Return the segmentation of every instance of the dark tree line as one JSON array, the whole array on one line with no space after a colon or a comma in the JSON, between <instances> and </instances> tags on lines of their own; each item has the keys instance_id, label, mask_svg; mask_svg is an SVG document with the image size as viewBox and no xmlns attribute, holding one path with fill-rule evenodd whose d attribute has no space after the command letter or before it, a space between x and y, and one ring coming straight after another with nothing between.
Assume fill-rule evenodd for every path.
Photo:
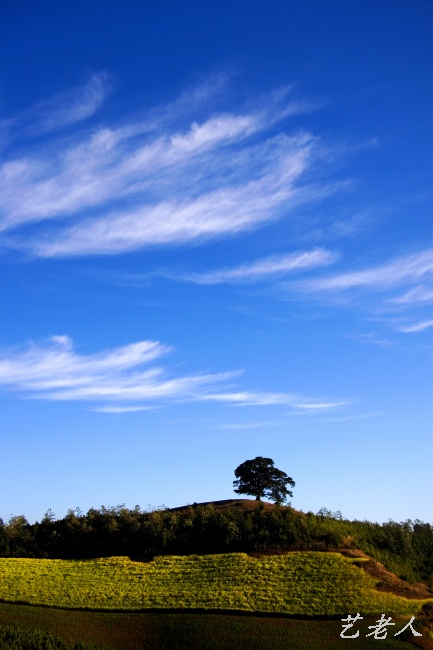
<instances>
[{"instance_id":1,"label":"dark tree line","mask_svg":"<svg viewBox=\"0 0 433 650\"><path fill-rule=\"evenodd\" d=\"M0 518L0 557L87 558L120 555L138 559L164 554L198 554L243 551L250 552L298 549L327 550L351 546L359 548L387 566L390 570L410 581L421 581L433 586L433 526L419 521L377 523L344 520L340 513L332 513L323 509L318 514L297 512L288 507L275 506L270 510L260 503L252 511L235 505L221 509L212 505L193 506L180 510L158 509L148 513L137 507L131 511L123 506L92 508L85 514L70 510L64 518L56 520L49 511L40 522L29 524L23 516L12 517L6 524Z\"/></svg>"}]
</instances>

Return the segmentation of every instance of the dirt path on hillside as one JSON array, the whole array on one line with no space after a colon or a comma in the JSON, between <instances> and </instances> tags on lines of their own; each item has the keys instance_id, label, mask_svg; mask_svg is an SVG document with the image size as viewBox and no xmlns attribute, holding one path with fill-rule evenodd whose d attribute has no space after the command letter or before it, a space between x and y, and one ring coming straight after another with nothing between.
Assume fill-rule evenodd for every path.
<instances>
[{"instance_id":1,"label":"dirt path on hillside","mask_svg":"<svg viewBox=\"0 0 433 650\"><path fill-rule=\"evenodd\" d=\"M387 592L409 599L421 599L432 598L433 594L424 583L408 583L386 569L384 565L374 560L360 550L351 549L340 551L343 555L354 558L365 558L369 560L360 565L367 573L378 581L376 589L380 591Z\"/></svg>"}]
</instances>

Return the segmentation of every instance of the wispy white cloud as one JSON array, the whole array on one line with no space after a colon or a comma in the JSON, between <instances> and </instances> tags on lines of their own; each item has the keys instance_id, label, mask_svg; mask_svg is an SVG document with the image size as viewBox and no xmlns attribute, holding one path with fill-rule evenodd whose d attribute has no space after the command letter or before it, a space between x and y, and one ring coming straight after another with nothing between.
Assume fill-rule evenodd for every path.
<instances>
[{"instance_id":1,"label":"wispy white cloud","mask_svg":"<svg viewBox=\"0 0 433 650\"><path fill-rule=\"evenodd\" d=\"M289 293L303 294L320 302L325 300L327 306L344 307L351 305L361 305L371 313L370 318L383 323L392 330L404 333L421 332L429 328L432 324L430 307L433 301L433 248L427 248L414 253L402 255L382 264L373 264L360 269L329 273L323 272L319 274L313 271L308 278L281 282L279 287L285 296ZM363 343L373 343L388 347L396 343L381 335L364 334L355 336ZM340 265L345 263L342 255L338 260Z\"/></svg>"},{"instance_id":2,"label":"wispy white cloud","mask_svg":"<svg viewBox=\"0 0 433 650\"><path fill-rule=\"evenodd\" d=\"M279 406L288 406L296 409L308 411L330 410L346 406L351 403L351 400L341 400L337 401L328 399L316 399L306 398L296 394L278 393L263 393L247 391L241 391L237 392L221 392L217 394L208 393L205 399L210 400L231 403L237 406L266 406L270 405Z\"/></svg>"},{"instance_id":3,"label":"wispy white cloud","mask_svg":"<svg viewBox=\"0 0 433 650\"><path fill-rule=\"evenodd\" d=\"M155 341L143 341L93 355L82 356L76 353L73 348L72 341L66 336L51 337L49 344L43 345L33 345L26 351L12 355L3 354L0 358L0 384L25 393L34 397L52 400L116 400L120 401L153 400L169 398L193 396L206 386L218 384L234 377L239 373L205 374L168 378L162 367L141 368L165 354L171 349Z\"/></svg>"},{"instance_id":4,"label":"wispy white cloud","mask_svg":"<svg viewBox=\"0 0 433 650\"><path fill-rule=\"evenodd\" d=\"M378 337L377 334L369 333L359 333L351 337L364 344L375 345L386 348L394 346L395 344L394 342L387 339Z\"/></svg>"},{"instance_id":5,"label":"wispy white cloud","mask_svg":"<svg viewBox=\"0 0 433 650\"><path fill-rule=\"evenodd\" d=\"M40 132L46 132L58 130L88 119L100 108L108 96L110 89L107 73L98 73L92 75L90 79L82 86L75 87L48 99L42 101L34 107L35 123L31 128Z\"/></svg>"},{"instance_id":6,"label":"wispy white cloud","mask_svg":"<svg viewBox=\"0 0 433 650\"><path fill-rule=\"evenodd\" d=\"M136 412L140 412L150 410L154 407L148 406L118 406L110 405L106 406L96 407L91 410L102 413L117 414Z\"/></svg>"},{"instance_id":7,"label":"wispy white cloud","mask_svg":"<svg viewBox=\"0 0 433 650\"><path fill-rule=\"evenodd\" d=\"M321 418L321 421L334 422L342 422L358 420L369 419L382 416L384 414L381 412L371 412L373 413L357 414L349 415L345 416L341 416Z\"/></svg>"},{"instance_id":8,"label":"wispy white cloud","mask_svg":"<svg viewBox=\"0 0 433 650\"><path fill-rule=\"evenodd\" d=\"M295 271L328 265L334 262L337 257L329 251L322 249L316 249L312 251L275 255L244 265L234 268L217 270L205 273L200 273L176 274L175 279L207 285L225 283L234 283L251 282L276 276Z\"/></svg>"},{"instance_id":9,"label":"wispy white cloud","mask_svg":"<svg viewBox=\"0 0 433 650\"><path fill-rule=\"evenodd\" d=\"M185 133L157 139L143 145L135 142L135 133L132 139L127 129L119 130L101 129L88 139L60 153L57 160L38 159L24 159L6 163L0 170L0 194L3 204L4 217L0 223L2 230L10 229L29 222L42 221L79 214L84 210L101 206L125 196L140 195L139 205L134 203L134 209L153 206L151 199L158 187L166 186L170 179L163 175L164 170L176 168L180 163L187 165L190 157L213 146L219 141L233 137L248 128L250 123L248 119L227 117L219 119L215 135L211 132L215 120L200 126L194 125Z\"/></svg>"},{"instance_id":10,"label":"wispy white cloud","mask_svg":"<svg viewBox=\"0 0 433 650\"><path fill-rule=\"evenodd\" d=\"M422 321L422 322L410 325L403 326L397 327L398 331L406 333L411 333L423 331L429 328L433 327L433 319L430 320L424 321Z\"/></svg>"},{"instance_id":11,"label":"wispy white cloud","mask_svg":"<svg viewBox=\"0 0 433 650\"><path fill-rule=\"evenodd\" d=\"M368 309L382 315L381 320L386 322L393 329L400 332L420 332L432 326L433 322L430 318L426 318L426 310L433 301L433 249L429 248L410 254L402 255L387 263L371 266L361 270L340 272L336 274L310 278L303 280L287 282L283 285L284 290L295 290L319 296L323 294L334 299L337 305L345 304L354 297L357 301L367 300ZM389 342L376 336L372 338L364 335L362 342L372 342L389 345ZM405 309L405 318L411 317L415 324L402 323L402 316L396 317L396 312L401 312Z\"/></svg>"},{"instance_id":12,"label":"wispy white cloud","mask_svg":"<svg viewBox=\"0 0 433 650\"><path fill-rule=\"evenodd\" d=\"M9 127L11 134L15 132L27 135L37 136L60 130L82 122L93 116L102 106L109 94L110 86L108 75L103 72L92 74L85 83L40 100L31 107L9 121Z\"/></svg>"},{"instance_id":13,"label":"wispy white cloud","mask_svg":"<svg viewBox=\"0 0 433 650\"><path fill-rule=\"evenodd\" d=\"M3 244L22 249L43 257L122 253L153 245L176 244L235 234L279 217L298 204L314 201L333 190L329 187L299 182L315 163L317 140L305 132L263 137L265 131L289 115L308 109L302 102L290 102L285 89L256 104L254 109L209 114L200 120L189 117L185 97L181 103L187 115L177 115L170 120L168 107L159 121L154 115L148 120L132 120L120 127L105 126L86 135L79 134L73 141L44 143L38 151L7 160L0 168L0 230L3 234ZM52 108L47 124L64 126L94 111L105 95L105 79L95 76L68 113ZM26 227L30 224L40 224L28 237ZM52 104L65 103L63 95ZM261 133L260 143L254 136Z\"/></svg>"},{"instance_id":14,"label":"wispy white cloud","mask_svg":"<svg viewBox=\"0 0 433 650\"><path fill-rule=\"evenodd\" d=\"M66 336L55 336L43 345L32 344L24 351L3 351L0 355L0 386L28 398L52 401L84 401L94 403L94 410L110 413L130 412L180 401L208 401L236 405L288 405L294 408L334 408L344 403L332 401L324 402L292 395L261 392L233 391L232 382L242 374L238 371L218 373L198 373L189 375L175 376L166 369L152 364L171 350L157 341L144 341L90 355L81 355L75 352L71 339Z\"/></svg>"},{"instance_id":15,"label":"wispy white cloud","mask_svg":"<svg viewBox=\"0 0 433 650\"><path fill-rule=\"evenodd\" d=\"M423 285L421 285L409 290L403 294L390 299L390 302L396 305L400 305L404 307L415 305L429 304L433 303L433 289Z\"/></svg>"},{"instance_id":16,"label":"wispy white cloud","mask_svg":"<svg viewBox=\"0 0 433 650\"><path fill-rule=\"evenodd\" d=\"M400 257L389 263L375 266L359 271L341 273L332 276L304 281L300 286L311 291L338 291L356 288L366 288L380 291L413 283L433 274L433 249L428 249L417 253Z\"/></svg>"},{"instance_id":17,"label":"wispy white cloud","mask_svg":"<svg viewBox=\"0 0 433 650\"><path fill-rule=\"evenodd\" d=\"M86 220L79 225L62 231L52 238L35 243L33 250L41 257L118 253L135 250L148 246L183 243L221 236L233 235L276 217L283 204L287 207L292 199L295 204L297 197L293 183L304 167L304 151L285 161L287 166L263 177L238 186L210 191L195 198L165 200L156 204L137 207L92 220Z\"/></svg>"}]
</instances>

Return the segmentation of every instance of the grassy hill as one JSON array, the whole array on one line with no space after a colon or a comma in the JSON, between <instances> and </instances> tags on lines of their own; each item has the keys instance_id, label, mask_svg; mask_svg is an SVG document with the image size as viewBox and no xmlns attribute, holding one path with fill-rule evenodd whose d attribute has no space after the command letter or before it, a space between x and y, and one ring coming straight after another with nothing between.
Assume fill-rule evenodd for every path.
<instances>
[{"instance_id":1,"label":"grassy hill","mask_svg":"<svg viewBox=\"0 0 433 650\"><path fill-rule=\"evenodd\" d=\"M82 640L101 648L169 650L197 648L277 650L285 648L304 650L340 647L341 617L362 613L364 634L380 615L393 616L398 631L410 616L416 616L416 624L432 628L433 595L431 591L433 534L430 524L415 522L379 524L346 521L337 513L302 513L291 508L244 499L234 499L145 512L122 507L93 509L85 515L70 512L62 521L47 520L31 526L20 518L0 530L0 642L0 650L11 649L62 648L69 650ZM375 648L376 639L351 640L359 648ZM401 648L401 638L382 640L382 647ZM407 638L425 648L433 647L428 639ZM75 628L59 623L63 620L77 623ZM32 636L35 625L43 631L37 636ZM127 633L128 624L135 632Z\"/></svg>"},{"instance_id":2,"label":"grassy hill","mask_svg":"<svg viewBox=\"0 0 433 650\"><path fill-rule=\"evenodd\" d=\"M392 616L398 630L404 627L410 615L420 616L422 609L433 605L433 598L413 598L378 590L378 580L363 569L371 561L365 557L350 558L340 554L312 551L254 557L240 553L203 556L161 556L149 562L134 562L127 558L116 557L93 560L50 560L15 558L0 558L0 649L48 650L52 648L84 650L94 643L99 648L168 650L192 648L236 649L246 647L250 650L286 649L313 650L338 648L347 641L340 638L341 619L349 614L362 613L362 638L356 641L357 648L374 648L373 639L365 638L369 625L373 625L382 612ZM381 647L404 648L402 641L391 637ZM238 617L241 613L250 615L247 619ZM34 633L35 625L43 631ZM86 645L75 645L84 640Z\"/></svg>"},{"instance_id":3,"label":"grassy hill","mask_svg":"<svg viewBox=\"0 0 433 650\"><path fill-rule=\"evenodd\" d=\"M433 589L433 525L419 521L389 522L381 524L364 521L348 521L339 514L323 509L316 514L299 512L288 506L279 506L246 499L235 499L180 507L172 509L161 508L149 511L129 510L123 506L96 509L92 508L86 513L70 510L63 519L45 518L40 522L30 525L23 516L14 517L5 524L0 519L0 557L22 557L72 559L124 556L140 559L161 555L207 554L235 552L272 552L288 550L321 550L325 551L360 550L384 565L407 583L422 582Z\"/></svg>"},{"instance_id":4,"label":"grassy hill","mask_svg":"<svg viewBox=\"0 0 433 650\"><path fill-rule=\"evenodd\" d=\"M150 562L135 562L124 556L91 560L53 560L0 558L0 597L1 601L70 608L113 610L176 609L227 610L306 616L338 616L357 611L367 614L382 613L404 615L415 615L429 602L433 603L433 598L415 599L376 589L377 580L361 568L369 559L345 557L338 553L293 552L282 555L273 555L257 558L241 553L209 555L161 556Z\"/></svg>"}]
</instances>

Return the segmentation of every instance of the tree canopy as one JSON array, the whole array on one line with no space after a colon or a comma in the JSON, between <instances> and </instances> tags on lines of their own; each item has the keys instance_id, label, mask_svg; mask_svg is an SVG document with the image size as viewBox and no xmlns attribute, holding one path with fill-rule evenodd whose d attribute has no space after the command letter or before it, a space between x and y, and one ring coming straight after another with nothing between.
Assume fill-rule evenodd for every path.
<instances>
[{"instance_id":1,"label":"tree canopy","mask_svg":"<svg viewBox=\"0 0 433 650\"><path fill-rule=\"evenodd\" d=\"M255 496L257 501L264 497L279 503L284 502L287 498L293 496L292 492L287 488L287 484L294 488L295 482L286 473L274 467L274 462L272 459L259 456L255 458L246 461L237 467L235 471L236 480L233 482L234 490L237 494L245 494Z\"/></svg>"}]
</instances>

